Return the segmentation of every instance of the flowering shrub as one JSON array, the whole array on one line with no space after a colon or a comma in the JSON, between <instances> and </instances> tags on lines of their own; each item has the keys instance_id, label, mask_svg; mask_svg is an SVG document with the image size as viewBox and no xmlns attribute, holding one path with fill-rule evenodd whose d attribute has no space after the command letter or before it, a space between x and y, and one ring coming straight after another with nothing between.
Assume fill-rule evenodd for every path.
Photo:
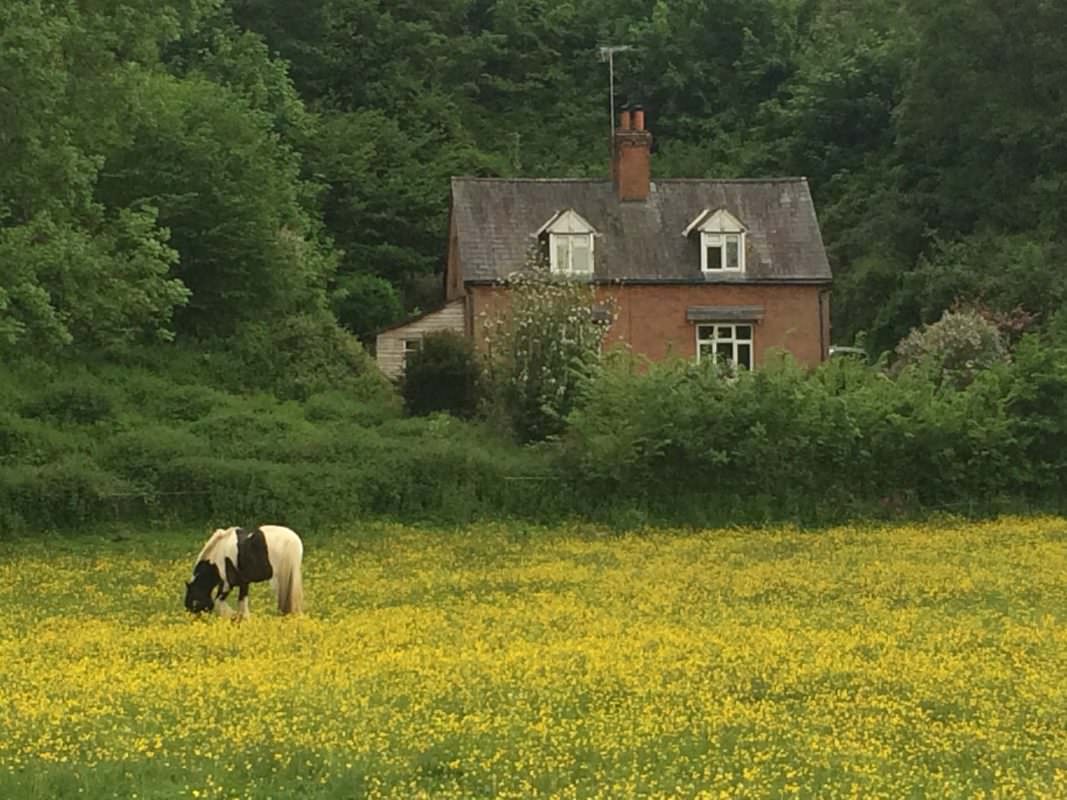
<instances>
[{"instance_id":1,"label":"flowering shrub","mask_svg":"<svg viewBox=\"0 0 1067 800\"><path fill-rule=\"evenodd\" d=\"M534 263L509 277L510 310L486 319L485 328L491 354L491 376L500 402L518 439L524 442L539 441L563 431L565 418L575 406L578 386L597 360L615 308L611 301L598 301L594 287L590 283L552 274L542 265Z\"/></svg>"},{"instance_id":2,"label":"flowering shrub","mask_svg":"<svg viewBox=\"0 0 1067 800\"><path fill-rule=\"evenodd\" d=\"M945 312L938 322L915 329L899 343L896 349L900 367L923 363L928 364L940 374L941 379L959 387L970 384L978 372L1008 358L1008 351L996 325L975 311L949 311Z\"/></svg>"}]
</instances>

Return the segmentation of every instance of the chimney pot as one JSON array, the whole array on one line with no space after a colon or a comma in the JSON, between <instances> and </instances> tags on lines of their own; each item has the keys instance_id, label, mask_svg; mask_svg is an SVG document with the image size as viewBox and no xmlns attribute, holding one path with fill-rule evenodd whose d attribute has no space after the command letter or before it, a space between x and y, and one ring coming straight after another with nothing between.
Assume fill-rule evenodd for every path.
<instances>
[{"instance_id":1,"label":"chimney pot","mask_svg":"<svg viewBox=\"0 0 1067 800\"><path fill-rule=\"evenodd\" d=\"M614 134L612 172L617 195L620 201L646 201L650 193L650 156L652 140L652 134L644 128L644 110L638 106L621 111L619 125Z\"/></svg>"}]
</instances>

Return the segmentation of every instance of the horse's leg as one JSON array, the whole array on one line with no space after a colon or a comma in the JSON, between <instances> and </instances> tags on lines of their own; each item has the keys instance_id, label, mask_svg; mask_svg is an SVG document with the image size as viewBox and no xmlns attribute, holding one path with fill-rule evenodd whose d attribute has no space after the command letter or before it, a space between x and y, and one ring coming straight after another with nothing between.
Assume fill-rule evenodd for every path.
<instances>
[{"instance_id":1,"label":"horse's leg","mask_svg":"<svg viewBox=\"0 0 1067 800\"><path fill-rule=\"evenodd\" d=\"M249 592L249 584L239 584L239 597L237 617L238 620L247 618L250 616L248 596Z\"/></svg>"},{"instance_id":2,"label":"horse's leg","mask_svg":"<svg viewBox=\"0 0 1067 800\"><path fill-rule=\"evenodd\" d=\"M216 596L214 606L215 610L220 616L228 618L233 616L233 610L225 601L226 597L228 596L230 589L220 590Z\"/></svg>"}]
</instances>

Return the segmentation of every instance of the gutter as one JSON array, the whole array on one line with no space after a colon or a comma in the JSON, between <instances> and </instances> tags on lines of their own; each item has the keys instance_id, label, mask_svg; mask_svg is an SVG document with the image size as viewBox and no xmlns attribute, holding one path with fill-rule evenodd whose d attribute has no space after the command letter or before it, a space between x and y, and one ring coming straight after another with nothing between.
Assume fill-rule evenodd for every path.
<instances>
[{"instance_id":1,"label":"gutter","mask_svg":"<svg viewBox=\"0 0 1067 800\"><path fill-rule=\"evenodd\" d=\"M828 340L828 332L826 329L828 322L827 316L824 312L824 298L829 296L831 289L828 287L823 287L818 292L819 331L820 349L820 361L826 361L829 353Z\"/></svg>"},{"instance_id":2,"label":"gutter","mask_svg":"<svg viewBox=\"0 0 1067 800\"><path fill-rule=\"evenodd\" d=\"M594 278L588 281L590 284L610 286L615 285L671 285L692 286L715 285L802 285L829 286L832 282L832 278L769 278L747 279L696 279L689 277L677 278ZM465 285L499 286L507 284L507 278L477 278L464 280ZM828 287L824 291L829 292Z\"/></svg>"}]
</instances>

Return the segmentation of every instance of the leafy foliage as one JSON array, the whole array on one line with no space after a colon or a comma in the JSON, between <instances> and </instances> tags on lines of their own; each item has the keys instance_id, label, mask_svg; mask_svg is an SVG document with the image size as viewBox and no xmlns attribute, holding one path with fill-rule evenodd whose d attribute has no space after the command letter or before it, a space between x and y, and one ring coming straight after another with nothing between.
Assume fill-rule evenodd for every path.
<instances>
[{"instance_id":1,"label":"leafy foliage","mask_svg":"<svg viewBox=\"0 0 1067 800\"><path fill-rule=\"evenodd\" d=\"M900 368L919 365L932 367L938 380L946 380L959 387L969 385L980 372L1007 358L1007 349L1000 333L994 324L973 310L945 311L939 321L914 330L898 344L896 351Z\"/></svg>"},{"instance_id":2,"label":"leafy foliage","mask_svg":"<svg viewBox=\"0 0 1067 800\"><path fill-rule=\"evenodd\" d=\"M180 258L176 272L192 293L189 304L178 314L183 329L200 335L233 333L238 324L272 314L321 308L325 305L325 285L333 264L315 240L314 226L301 209L297 159L271 136L267 119L220 86L198 79L177 80L153 75L142 89L155 101L132 121L130 142L110 154L98 192L117 206L154 201Z\"/></svg>"},{"instance_id":3,"label":"leafy foliage","mask_svg":"<svg viewBox=\"0 0 1067 800\"><path fill-rule=\"evenodd\" d=\"M228 391L212 379L222 363L198 353L185 353L172 346L166 355L154 347L143 354L151 369L102 363L67 369L47 379L22 361L4 365L5 390L0 400L0 535L51 527L76 528L109 520L180 519L207 525L221 519L284 519L309 526L331 525L363 515L465 521L481 517L527 513L531 497L529 489L504 477L547 473L548 455L519 450L506 438L480 424L438 415L425 419L402 419L394 396L384 384L352 384L320 375L320 383L346 387L313 394L303 405L247 384ZM536 502L545 518L560 514L568 501L552 489ZM296 387L307 392L311 383L300 382Z\"/></svg>"},{"instance_id":4,"label":"leafy foliage","mask_svg":"<svg viewBox=\"0 0 1067 800\"><path fill-rule=\"evenodd\" d=\"M572 414L562 450L567 479L585 493L619 504L628 496L655 515L678 515L694 521L722 515L746 518L792 513L807 517L841 513L896 512L910 507L966 509L999 497L1049 497L1063 481L1049 465L1064 464L1064 449L1042 448L1037 429L1057 442L1067 428L1067 420L1056 393L1063 376L1053 362L1060 350L1028 336L1016 362L999 362L984 371L971 371L967 386L938 385L925 370L905 370L895 378L850 359L832 360L809 374L787 359L728 381L702 365L674 362L647 365L616 356L596 371L581 406Z\"/></svg>"},{"instance_id":5,"label":"leafy foliage","mask_svg":"<svg viewBox=\"0 0 1067 800\"><path fill-rule=\"evenodd\" d=\"M656 135L653 173L665 176L808 175L837 279L833 327L845 342L864 330L873 350L888 350L915 325L934 321L958 299L1045 316L1062 301L1066 220L1058 199L1067 170L1061 96L1067 64L1051 33L1067 24L1061 4L1030 0L1006 8L994 0L909 0L905 14L883 0L636 3L612 0L562 5L552 0L393 2L317 0L296 10L281 0L181 0L84 3L24 1L0 9L0 149L0 247L10 268L0 284L0 338L40 349L119 346L139 338L178 334L227 335L256 313L315 313L331 297L358 335L434 299L423 291L445 258L449 175L604 176L608 165L604 71L596 50L605 40L634 46L616 55L617 100L643 102ZM70 303L56 284L87 286L112 275L106 297L87 290ZM391 284L403 307L370 286L371 275ZM33 253L44 230L53 253ZM95 305L109 306L97 331ZM41 260L71 266L43 272ZM81 313L92 326L67 324Z\"/></svg>"},{"instance_id":6,"label":"leafy foliage","mask_svg":"<svg viewBox=\"0 0 1067 800\"><path fill-rule=\"evenodd\" d=\"M114 39L99 34L108 27L129 25L146 9L130 7L120 13L105 2L93 15L70 3L19 2L0 7L0 139L0 239L0 350L31 350L46 356L74 345L83 349L120 347L139 338L169 338L172 311L187 302L189 292L168 273L177 258L151 204L106 206L94 195L103 153L121 137L122 99L129 88L131 73L118 68L108 47ZM141 18L145 27L130 34L124 46L151 51L156 42L179 34L182 17L177 8L165 5L158 16Z\"/></svg>"},{"instance_id":7,"label":"leafy foliage","mask_svg":"<svg viewBox=\"0 0 1067 800\"><path fill-rule=\"evenodd\" d=\"M367 273L352 273L340 277L331 296L331 303L339 323L358 336L368 339L377 331L402 318L403 312L399 296L393 285L383 278Z\"/></svg>"},{"instance_id":8,"label":"leafy foliage","mask_svg":"<svg viewBox=\"0 0 1067 800\"><path fill-rule=\"evenodd\" d=\"M298 5L282 0L17 0L0 5L0 349L6 375L30 374L39 386L21 392L21 379L0 382L0 504L8 524L72 524L118 511L117 494L146 496L151 508L181 515L300 506L315 514L441 510L458 518L476 509L525 509L530 503L501 476L551 473L583 497L545 489L540 501L596 514L587 498L601 498L606 513L648 513L638 502L690 520L723 508L752 516L832 496L841 503L958 502L973 496L1055 497L1065 468L1063 303L1067 300L1065 54L1055 38L1067 25L1065 5L1044 0L909 0L901 10L883 0L793 0L559 3L554 0L319 0ZM563 435L563 467L539 452L476 449L483 430L449 418L398 421L400 407L356 338L436 300L448 241L449 175L606 177L608 166L606 71L596 51L605 41L635 46L615 56L616 102L643 102L656 138L652 172L661 176L715 177L796 174L809 176L835 274L834 331L840 342L862 336L873 352L888 352L916 326L932 325L903 348L933 349L950 379L940 384L919 368L890 377L851 365L831 364L809 376L787 365L732 381L689 365L596 367L599 338L588 285L519 289L513 315L491 331L499 402L522 442ZM981 307L1015 348L1012 362L1001 362L987 327L971 356L957 348L982 326L932 345L934 323L959 305ZM69 373L73 365L107 358L117 374L100 382ZM268 411L234 410L269 392ZM214 454L227 423L243 433ZM206 494L165 501L187 483Z\"/></svg>"},{"instance_id":9,"label":"leafy foliage","mask_svg":"<svg viewBox=\"0 0 1067 800\"><path fill-rule=\"evenodd\" d=\"M473 417L478 410L484 388L481 360L468 337L449 331L429 333L421 341L421 348L407 359L402 385L402 393L408 414L424 415L436 412L445 412L464 418Z\"/></svg>"},{"instance_id":10,"label":"leafy foliage","mask_svg":"<svg viewBox=\"0 0 1067 800\"><path fill-rule=\"evenodd\" d=\"M235 337L215 342L211 360L222 384L232 389L252 389L274 393L281 398L303 400L314 394L331 390L347 390L357 401L381 395L386 381L358 340L351 334L339 328L324 314L311 315L292 315L276 321L258 321L243 325Z\"/></svg>"},{"instance_id":11,"label":"leafy foliage","mask_svg":"<svg viewBox=\"0 0 1067 800\"><path fill-rule=\"evenodd\" d=\"M0 259L6 266L0 273L0 349L33 351L46 355L76 343L81 348L118 349L133 341L172 338L171 313L188 301L189 293L181 282L167 275L178 254L166 243L166 232L157 227L154 209L136 211L124 210L90 230L69 224L58 224L47 214L35 216L28 224L0 229Z\"/></svg>"},{"instance_id":12,"label":"leafy foliage","mask_svg":"<svg viewBox=\"0 0 1067 800\"><path fill-rule=\"evenodd\" d=\"M510 276L508 282L509 306L485 320L486 339L492 358L491 376L499 395L498 400L518 439L523 442L540 441L563 431L566 417L575 407L581 382L596 362L608 328L595 314L596 289L588 282L553 275L542 265L534 263Z\"/></svg>"}]
</instances>

